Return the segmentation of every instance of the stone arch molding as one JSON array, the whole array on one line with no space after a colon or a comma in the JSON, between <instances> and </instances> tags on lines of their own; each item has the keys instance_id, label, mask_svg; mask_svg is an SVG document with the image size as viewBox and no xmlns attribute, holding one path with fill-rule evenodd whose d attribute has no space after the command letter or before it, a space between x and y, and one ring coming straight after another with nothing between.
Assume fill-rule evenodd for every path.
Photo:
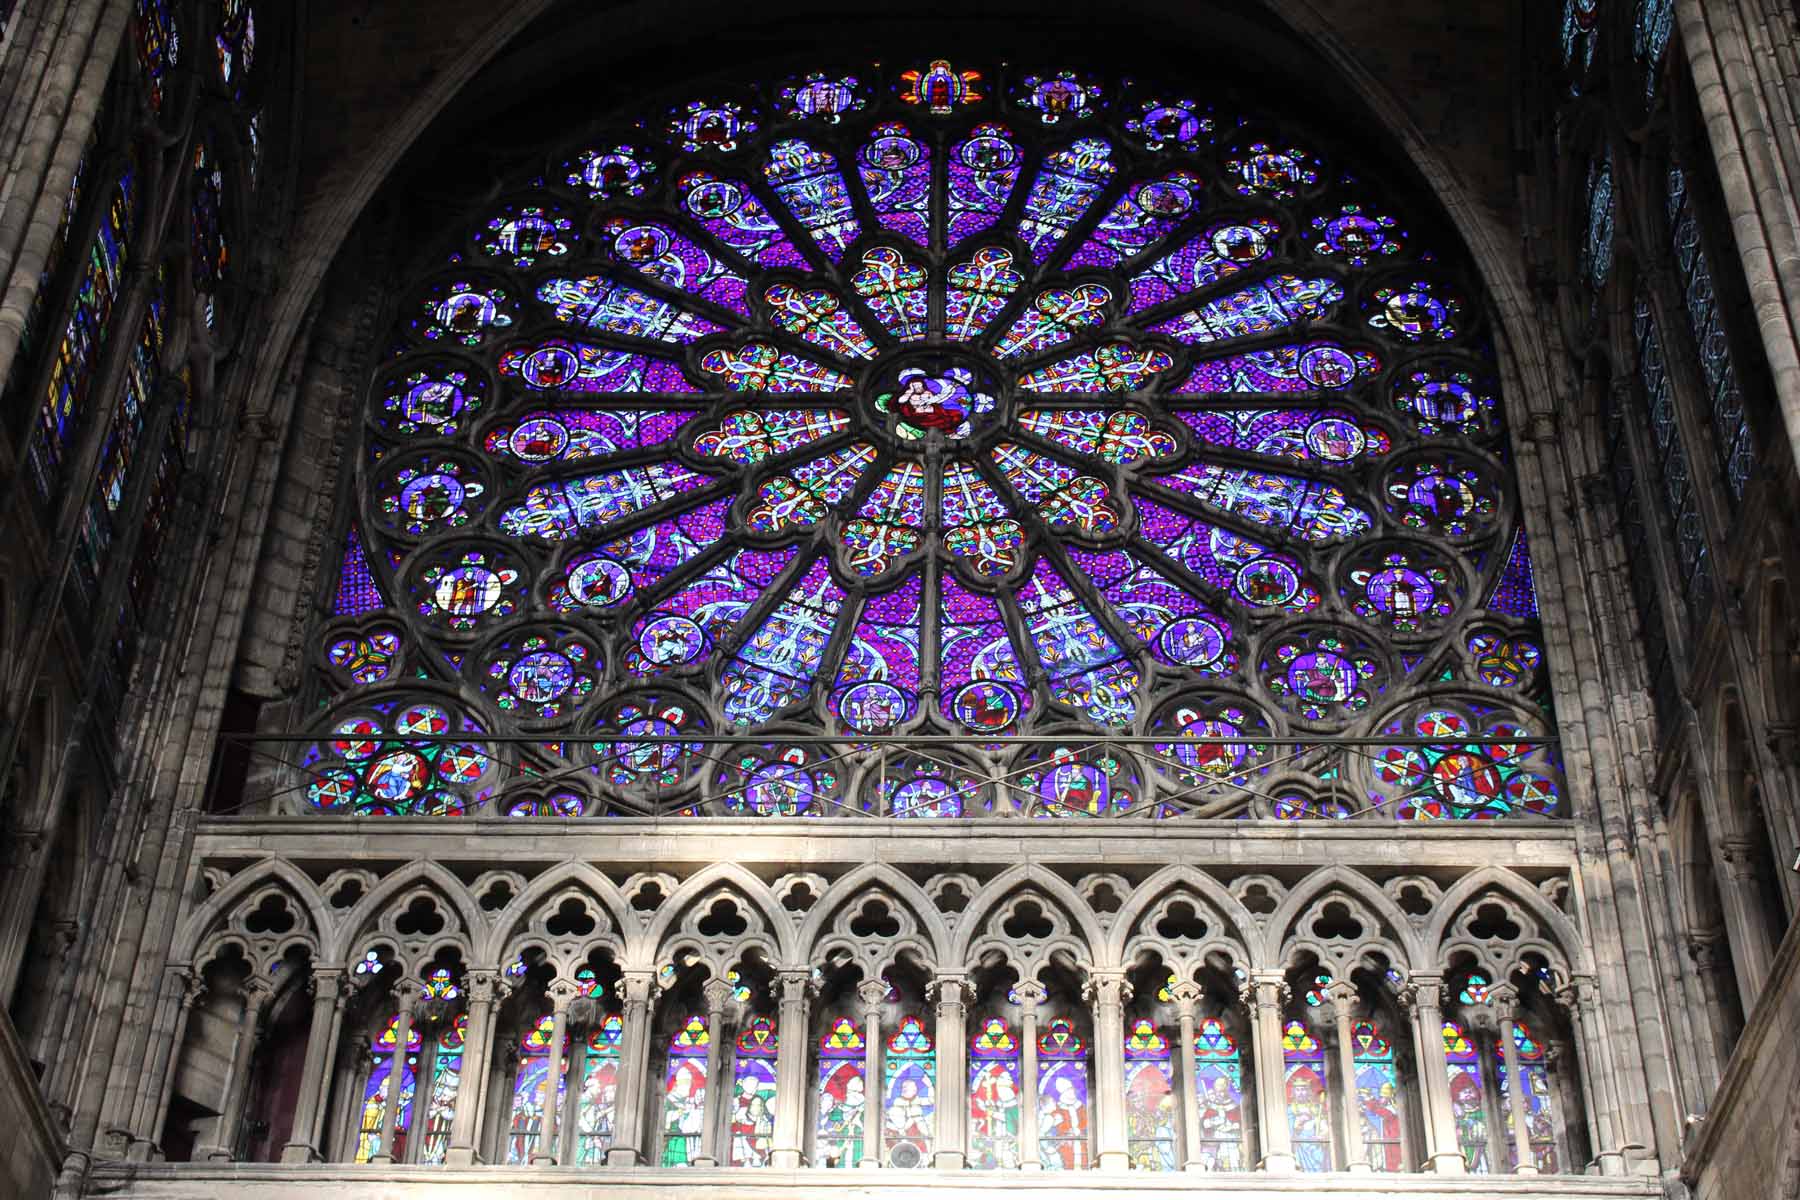
<instances>
[{"instance_id":1,"label":"stone arch molding","mask_svg":"<svg viewBox=\"0 0 1800 1200\"><path fill-rule=\"evenodd\" d=\"M1495 973L1489 977L1497 981L1511 978L1529 953L1543 958L1558 985L1572 973L1592 974L1595 968L1585 941L1568 916L1557 910L1544 895L1510 870L1489 866L1471 873L1446 891L1425 934L1432 951L1426 967L1435 974L1447 970L1458 955L1466 955Z\"/></svg>"}]
</instances>

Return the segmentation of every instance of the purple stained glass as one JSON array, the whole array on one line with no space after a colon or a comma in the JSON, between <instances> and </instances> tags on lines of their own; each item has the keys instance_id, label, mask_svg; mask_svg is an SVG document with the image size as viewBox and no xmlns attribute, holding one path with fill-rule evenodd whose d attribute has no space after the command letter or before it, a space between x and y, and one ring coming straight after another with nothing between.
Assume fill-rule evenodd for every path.
<instances>
[{"instance_id":1,"label":"purple stained glass","mask_svg":"<svg viewBox=\"0 0 1800 1200\"><path fill-rule=\"evenodd\" d=\"M1174 171L1162 177L1132 184L1114 206L1101 218L1091 234L1069 257L1067 268L1111 268L1139 254L1178 228L1200 203L1204 186L1198 177L1187 171Z\"/></svg>"},{"instance_id":2,"label":"purple stained glass","mask_svg":"<svg viewBox=\"0 0 1800 1200\"><path fill-rule=\"evenodd\" d=\"M1337 408L1248 409L1215 408L1199 411L1177 411L1176 417L1191 428L1200 444L1233 448L1255 454L1334 469L1379 458L1391 448L1391 439L1385 430L1350 411Z\"/></svg>"},{"instance_id":3,"label":"purple stained glass","mask_svg":"<svg viewBox=\"0 0 1800 1200\"><path fill-rule=\"evenodd\" d=\"M909 262L898 249L878 245L864 252L861 269L851 277L851 286L889 334L901 341L916 341L926 338L929 319L929 272L924 268Z\"/></svg>"},{"instance_id":4,"label":"purple stained glass","mask_svg":"<svg viewBox=\"0 0 1800 1200\"><path fill-rule=\"evenodd\" d=\"M1226 278L1271 257L1283 228L1278 221L1264 217L1212 226L1167 255L1153 261L1130 278L1130 300L1126 309L1133 314L1180 298L1213 285Z\"/></svg>"},{"instance_id":5,"label":"purple stained glass","mask_svg":"<svg viewBox=\"0 0 1800 1200\"><path fill-rule=\"evenodd\" d=\"M1207 584L1253 608L1280 608L1295 612L1309 612L1320 604L1320 593L1298 561L1213 524L1187 515L1139 496L1135 502L1140 520L1140 536Z\"/></svg>"},{"instance_id":6,"label":"purple stained glass","mask_svg":"<svg viewBox=\"0 0 1800 1200\"><path fill-rule=\"evenodd\" d=\"M710 477L699 475L676 463L655 463L647 466L576 477L527 489L518 503L502 508L497 522L501 531L514 537L561 541L602 530L617 521L711 482Z\"/></svg>"},{"instance_id":7,"label":"purple stained glass","mask_svg":"<svg viewBox=\"0 0 1800 1200\"><path fill-rule=\"evenodd\" d=\"M871 207L881 225L925 248L931 247L931 189L932 165L930 148L900 123L886 123L874 128L856 152L858 172Z\"/></svg>"},{"instance_id":8,"label":"purple stained glass","mask_svg":"<svg viewBox=\"0 0 1800 1200\"><path fill-rule=\"evenodd\" d=\"M1218 341L1266 334L1322 318L1344 296L1343 287L1331 278L1284 275L1246 286L1226 296L1151 326L1151 331L1161 333L1188 344L1201 345Z\"/></svg>"},{"instance_id":9,"label":"purple stained glass","mask_svg":"<svg viewBox=\"0 0 1800 1200\"><path fill-rule=\"evenodd\" d=\"M1191 593L1171 581L1166 575L1127 551L1093 552L1072 549L1069 559L1094 582L1122 622L1148 647L1157 660L1171 666L1188 668L1203 674L1227 675L1236 667L1237 655L1232 644L1232 624Z\"/></svg>"},{"instance_id":10,"label":"purple stained glass","mask_svg":"<svg viewBox=\"0 0 1800 1200\"><path fill-rule=\"evenodd\" d=\"M617 607L635 594L647 593L671 572L702 555L724 535L731 496L707 502L684 513L644 527L568 559L559 570L552 573L546 601L557 612L593 611Z\"/></svg>"},{"instance_id":11,"label":"purple stained glass","mask_svg":"<svg viewBox=\"0 0 1800 1200\"><path fill-rule=\"evenodd\" d=\"M800 139L787 139L771 146L763 171L770 186L799 224L807 230L832 262L837 262L862 230L851 203L848 189L834 155Z\"/></svg>"},{"instance_id":12,"label":"purple stained glass","mask_svg":"<svg viewBox=\"0 0 1800 1200\"><path fill-rule=\"evenodd\" d=\"M1196 464L1167 477L1157 478L1157 483L1256 524L1311 542L1354 537L1370 530L1374 517L1334 485L1309 481L1284 474L1210 464Z\"/></svg>"},{"instance_id":13,"label":"purple stained glass","mask_svg":"<svg viewBox=\"0 0 1800 1200\"><path fill-rule=\"evenodd\" d=\"M1117 169L1112 160L1112 146L1102 138L1082 138L1063 149L1047 155L1032 182L1017 231L1038 264L1047 261L1057 245L1088 210Z\"/></svg>"},{"instance_id":14,"label":"purple stained glass","mask_svg":"<svg viewBox=\"0 0 1800 1200\"><path fill-rule=\"evenodd\" d=\"M1320 390L1343 390L1380 370L1380 360L1371 352L1345 346L1335 341L1319 340L1253 351L1198 363L1190 377L1172 390L1176 395L1253 394L1260 393L1279 394Z\"/></svg>"},{"instance_id":15,"label":"purple stained glass","mask_svg":"<svg viewBox=\"0 0 1800 1200\"><path fill-rule=\"evenodd\" d=\"M635 392L652 393L691 393L699 390L686 380L677 362L567 339L555 338L509 350L500 356L496 367L501 375L516 377L531 389L595 393Z\"/></svg>"},{"instance_id":16,"label":"purple stained glass","mask_svg":"<svg viewBox=\"0 0 1800 1200\"><path fill-rule=\"evenodd\" d=\"M967 730L985 734L1000 734L1014 727L1029 712L1031 696L996 599L968 589L948 576L940 582L940 712Z\"/></svg>"},{"instance_id":17,"label":"purple stained glass","mask_svg":"<svg viewBox=\"0 0 1800 1200\"><path fill-rule=\"evenodd\" d=\"M967 261L951 267L947 273L946 294L946 336L953 341L975 341L1005 308L1012 295L1019 290L1024 278L1014 267L1013 254L999 247L984 247L974 252Z\"/></svg>"},{"instance_id":18,"label":"purple stained glass","mask_svg":"<svg viewBox=\"0 0 1800 1200\"><path fill-rule=\"evenodd\" d=\"M755 266L807 268L807 262L752 190L740 180L720 177L705 171L692 171L682 176L675 184L681 210L701 225L717 241Z\"/></svg>"},{"instance_id":19,"label":"purple stained glass","mask_svg":"<svg viewBox=\"0 0 1800 1200\"><path fill-rule=\"evenodd\" d=\"M579 278L552 278L539 285L535 297L549 307L556 320L604 333L686 345L702 336L722 331L723 326L635 288L613 282L599 275Z\"/></svg>"},{"instance_id":20,"label":"purple stained glass","mask_svg":"<svg viewBox=\"0 0 1800 1200\"><path fill-rule=\"evenodd\" d=\"M966 138L953 146L948 157L948 186L946 199L949 207L947 243L952 246L993 226L1005 210L1020 177L1023 153L1009 131L1001 125L988 123L976 126Z\"/></svg>"},{"instance_id":21,"label":"purple stained glass","mask_svg":"<svg viewBox=\"0 0 1800 1200\"><path fill-rule=\"evenodd\" d=\"M1057 361L1021 377L1020 386L1028 390L1047 393L1095 393L1145 390L1155 385L1158 377L1174 365L1174 358L1162 349L1137 347L1128 342L1114 342Z\"/></svg>"},{"instance_id":22,"label":"purple stained glass","mask_svg":"<svg viewBox=\"0 0 1800 1200\"><path fill-rule=\"evenodd\" d=\"M832 688L828 706L846 728L865 733L887 733L910 719L917 710L920 680L922 580L915 572L897 589L867 598L851 636Z\"/></svg>"},{"instance_id":23,"label":"purple stained glass","mask_svg":"<svg viewBox=\"0 0 1800 1200\"><path fill-rule=\"evenodd\" d=\"M820 668L827 642L831 639L847 595L831 578L828 559L818 559L764 620L751 632L720 674L722 712L728 720L739 725L760 725L805 696Z\"/></svg>"},{"instance_id":24,"label":"purple stained glass","mask_svg":"<svg viewBox=\"0 0 1800 1200\"><path fill-rule=\"evenodd\" d=\"M745 300L747 281L698 244L667 222L619 216L607 219L601 226L601 244L608 258L656 282L705 300L746 318L750 316Z\"/></svg>"},{"instance_id":25,"label":"purple stained glass","mask_svg":"<svg viewBox=\"0 0 1800 1200\"><path fill-rule=\"evenodd\" d=\"M1521 620L1536 620L1539 614L1531 555L1525 530L1521 527L1516 534L1499 578L1484 605L1488 610Z\"/></svg>"},{"instance_id":26,"label":"purple stained glass","mask_svg":"<svg viewBox=\"0 0 1800 1200\"><path fill-rule=\"evenodd\" d=\"M332 615L339 617L360 616L386 607L386 601L376 580L359 531L353 523L347 531Z\"/></svg>"},{"instance_id":27,"label":"purple stained glass","mask_svg":"<svg viewBox=\"0 0 1800 1200\"><path fill-rule=\"evenodd\" d=\"M696 414L696 410L619 410L591 408L532 409L513 419L489 427L482 444L488 454L532 466L606 456L624 451L666 445Z\"/></svg>"},{"instance_id":28,"label":"purple stained glass","mask_svg":"<svg viewBox=\"0 0 1800 1200\"><path fill-rule=\"evenodd\" d=\"M1113 637L1049 563L1041 558L1019 593L1018 600L1025 627L1054 699L1080 712L1099 725L1123 725L1136 714L1136 694L1142 678Z\"/></svg>"},{"instance_id":29,"label":"purple stained glass","mask_svg":"<svg viewBox=\"0 0 1800 1200\"><path fill-rule=\"evenodd\" d=\"M653 610L633 623L630 631L634 644L627 649L624 660L628 673L642 678L699 663L718 637L748 611L762 593L797 556L796 548L771 551L744 550L736 552L695 580L658 602Z\"/></svg>"}]
</instances>

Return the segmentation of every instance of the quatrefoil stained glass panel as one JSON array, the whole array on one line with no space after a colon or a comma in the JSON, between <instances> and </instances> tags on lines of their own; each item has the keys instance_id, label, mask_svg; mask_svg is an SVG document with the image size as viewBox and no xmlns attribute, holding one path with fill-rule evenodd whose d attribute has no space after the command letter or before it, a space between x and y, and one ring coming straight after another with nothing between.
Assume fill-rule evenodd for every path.
<instances>
[{"instance_id":1,"label":"quatrefoil stained glass panel","mask_svg":"<svg viewBox=\"0 0 1800 1200\"><path fill-rule=\"evenodd\" d=\"M1180 739L1394 731L1433 728L1548 733L1529 548L1520 528L1479 292L1446 237L1427 237L1355 163L1286 124L1190 95L1058 68L1018 74L941 60L899 71L802 72L766 87L674 98L621 132L556 153L544 173L470 219L444 265L394 298L395 337L370 386L360 492L322 661L337 692L322 733L354 726L373 745L393 691L424 688L467 731L544 732L509 769L575 772L667 790L709 777L672 761L680 745L581 747L584 733L809 730L855 735L941 733L981 739L972 758L1004 760L1007 737L1028 731L1170 736L1171 760L1141 774L1179 795L1285 772L1335 786L1351 772L1327 754L1259 743L1181 748ZM1470 817L1556 809L1550 756L1530 748L1493 765L1493 803L1433 795L1409 812ZM322 807L387 813L417 809L391 771L376 782L321 741L308 762L334 780ZM1362 772L1371 797L1438 773L1449 749ZM504 788L495 768L459 801L478 805ZM437 812L454 808L439 778L419 787Z\"/></svg>"}]
</instances>

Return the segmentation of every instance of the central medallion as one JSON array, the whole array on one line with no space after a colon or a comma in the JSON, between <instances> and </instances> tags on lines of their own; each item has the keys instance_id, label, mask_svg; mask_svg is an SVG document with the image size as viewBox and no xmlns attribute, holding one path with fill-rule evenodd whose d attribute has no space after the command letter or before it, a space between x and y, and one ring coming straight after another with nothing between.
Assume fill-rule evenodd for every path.
<instances>
[{"instance_id":1,"label":"central medallion","mask_svg":"<svg viewBox=\"0 0 1800 1200\"><path fill-rule=\"evenodd\" d=\"M887 432L902 442L922 442L935 431L947 442L966 442L994 423L999 405L987 374L959 357L916 359L899 368L874 394L873 406Z\"/></svg>"}]
</instances>

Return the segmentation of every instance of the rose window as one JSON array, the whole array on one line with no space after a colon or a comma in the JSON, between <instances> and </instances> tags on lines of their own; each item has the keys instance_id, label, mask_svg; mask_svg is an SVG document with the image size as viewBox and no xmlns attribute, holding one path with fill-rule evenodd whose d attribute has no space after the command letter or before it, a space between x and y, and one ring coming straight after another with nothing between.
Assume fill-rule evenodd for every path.
<instances>
[{"instance_id":1,"label":"rose window","mask_svg":"<svg viewBox=\"0 0 1800 1200\"><path fill-rule=\"evenodd\" d=\"M993 811L1175 814L1226 787L1262 816L1333 810L1338 801L1249 803L1284 779L1417 817L1554 811L1558 801L1536 608L1478 290L1431 213L1406 213L1355 164L1283 123L1169 90L1060 71L1005 78L978 64L932 62L894 74L816 72L764 88L676 98L620 135L574 147L459 233L448 265L396 298L396 338L370 389L359 499L322 663L336 693L325 731L401 709L419 691L467 730L544 733L497 756L457 803L512 811L509 777L555 773L571 794L637 794L641 808L804 816L834 808L941 816ZM960 737L968 781L931 755L867 785L827 751L782 743L780 732ZM414 799L391 769L379 780L324 741L308 761L333 780L313 801L335 811L448 811L441 769ZM1469 741L1384 757L1331 747L1332 733L1419 741L1425 728ZM1071 741L1017 758L1007 737L1044 731ZM730 734L747 735L703 769L682 755ZM1114 738L1098 763L1082 731ZM642 729L699 741L629 742Z\"/></svg>"}]
</instances>

